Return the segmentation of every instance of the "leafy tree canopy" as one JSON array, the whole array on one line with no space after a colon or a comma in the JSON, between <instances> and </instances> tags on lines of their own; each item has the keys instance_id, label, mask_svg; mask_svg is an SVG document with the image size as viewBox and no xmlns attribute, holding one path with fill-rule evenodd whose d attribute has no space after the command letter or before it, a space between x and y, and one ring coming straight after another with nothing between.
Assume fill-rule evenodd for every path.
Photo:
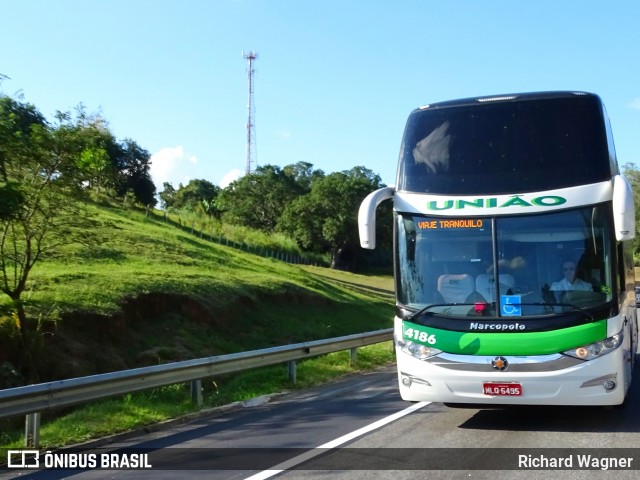
<instances>
[{"instance_id":1,"label":"leafy tree canopy","mask_svg":"<svg viewBox=\"0 0 640 480\"><path fill-rule=\"evenodd\" d=\"M74 152L74 167L84 175L84 184L97 195L103 193L123 197L129 194L142 205L153 206L157 203L155 186L150 175L150 154L133 140L128 138L118 142L109 129L108 124L100 115L88 113L81 103L75 110L75 115L68 112L57 112L56 117L60 124L60 135L64 136L67 148Z\"/></svg>"},{"instance_id":2,"label":"leafy tree canopy","mask_svg":"<svg viewBox=\"0 0 640 480\"><path fill-rule=\"evenodd\" d=\"M216 206L216 200L221 190L221 188L206 180L202 179L191 180L185 187L181 183L177 190L168 182L164 182L164 188L160 195L164 208L170 208L180 210L182 209L190 211L199 212L218 217L219 213Z\"/></svg>"},{"instance_id":3,"label":"leafy tree canopy","mask_svg":"<svg viewBox=\"0 0 640 480\"><path fill-rule=\"evenodd\" d=\"M305 184L310 184L314 174L304 168L300 170L286 167L282 170L279 166L265 165L257 168L255 172L245 176L233 182L221 192L217 204L222 213L222 219L230 223L239 224L269 232L274 231L281 215L286 206L299 196L305 193ZM302 183L297 182L302 179Z\"/></svg>"},{"instance_id":4,"label":"leafy tree canopy","mask_svg":"<svg viewBox=\"0 0 640 480\"><path fill-rule=\"evenodd\" d=\"M310 191L314 182L326 176L322 170L315 170L310 162L297 162L297 163L285 166L282 171L286 176L291 178L304 192Z\"/></svg>"},{"instance_id":5,"label":"leafy tree canopy","mask_svg":"<svg viewBox=\"0 0 640 480\"><path fill-rule=\"evenodd\" d=\"M19 320L21 338L25 343L37 329L37 321L27 318L22 299L30 272L35 264L46 254L53 255L62 244L87 243L95 240L95 223L85 208L87 170L78 167L83 143L82 135L66 117L58 117L58 124L51 127L33 105L0 95L0 197L7 201L0 214L0 291L10 298Z\"/></svg>"},{"instance_id":6,"label":"leafy tree canopy","mask_svg":"<svg viewBox=\"0 0 640 480\"><path fill-rule=\"evenodd\" d=\"M117 174L115 179L115 183L117 194L122 196L128 192L132 192L134 196L141 204L149 206L155 206L157 202L156 197L156 188L150 176L151 156L149 152L138 145L134 140L127 138L120 144L116 158Z\"/></svg>"},{"instance_id":7,"label":"leafy tree canopy","mask_svg":"<svg viewBox=\"0 0 640 480\"><path fill-rule=\"evenodd\" d=\"M315 181L309 193L296 199L285 208L279 223L279 229L293 237L301 247L309 251L324 252L331 251L332 267L348 267L354 262L358 252L359 241L358 237L357 216L359 205L367 194L384 186L379 176L370 170L363 167L355 167L350 170L331 174Z\"/></svg>"}]
</instances>

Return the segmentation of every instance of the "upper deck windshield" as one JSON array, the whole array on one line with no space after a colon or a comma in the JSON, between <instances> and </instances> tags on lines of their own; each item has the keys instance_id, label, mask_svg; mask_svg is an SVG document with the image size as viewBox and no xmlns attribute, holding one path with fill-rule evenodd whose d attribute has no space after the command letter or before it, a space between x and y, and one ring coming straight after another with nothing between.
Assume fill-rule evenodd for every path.
<instances>
[{"instance_id":1,"label":"upper deck windshield","mask_svg":"<svg viewBox=\"0 0 640 480\"><path fill-rule=\"evenodd\" d=\"M611 300L615 280L612 276L612 239L608 209L602 205L553 213L519 217L487 218L437 218L411 214L396 214L396 274L398 303L413 310L427 308L433 313L455 316L531 317L600 306Z\"/></svg>"},{"instance_id":2,"label":"upper deck windshield","mask_svg":"<svg viewBox=\"0 0 640 480\"><path fill-rule=\"evenodd\" d=\"M424 193L469 194L499 194L504 193L542 191L609 180L617 169L612 143L607 140L608 121L601 102L597 96L589 94L566 94L546 97L525 97L514 100L437 105L414 111L408 119L401 150L397 182L397 190Z\"/></svg>"}]
</instances>

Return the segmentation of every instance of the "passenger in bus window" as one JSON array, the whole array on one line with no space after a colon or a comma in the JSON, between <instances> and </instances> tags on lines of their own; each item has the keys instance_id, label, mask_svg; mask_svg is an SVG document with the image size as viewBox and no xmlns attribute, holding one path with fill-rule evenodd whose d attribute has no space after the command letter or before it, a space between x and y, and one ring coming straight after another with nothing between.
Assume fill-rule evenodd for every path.
<instances>
[{"instance_id":1,"label":"passenger in bus window","mask_svg":"<svg viewBox=\"0 0 640 480\"><path fill-rule=\"evenodd\" d=\"M574 290L581 291L593 291L593 286L589 283L581 279L576 276L576 266L575 262L568 260L570 261L564 261L562 266L563 278L557 282L553 282L550 288L551 291L570 291Z\"/></svg>"}]
</instances>

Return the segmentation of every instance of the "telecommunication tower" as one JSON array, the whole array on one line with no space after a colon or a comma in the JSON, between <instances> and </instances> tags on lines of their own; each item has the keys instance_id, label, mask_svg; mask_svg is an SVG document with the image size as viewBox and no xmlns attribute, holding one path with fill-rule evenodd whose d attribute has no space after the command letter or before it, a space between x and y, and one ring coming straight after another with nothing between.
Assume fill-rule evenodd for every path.
<instances>
[{"instance_id":1,"label":"telecommunication tower","mask_svg":"<svg viewBox=\"0 0 640 480\"><path fill-rule=\"evenodd\" d=\"M248 88L249 92L248 107L247 134L246 159L246 175L250 174L252 169L252 164L255 164L256 150L255 125L254 87L254 71L253 63L258 57L258 53L251 51L247 53L243 53L243 58L248 60Z\"/></svg>"}]
</instances>

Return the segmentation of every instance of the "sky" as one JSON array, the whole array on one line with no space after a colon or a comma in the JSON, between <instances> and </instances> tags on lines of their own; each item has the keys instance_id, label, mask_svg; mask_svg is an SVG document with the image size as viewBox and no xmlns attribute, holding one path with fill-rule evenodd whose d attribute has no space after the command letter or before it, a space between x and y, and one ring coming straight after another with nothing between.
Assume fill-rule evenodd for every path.
<instances>
[{"instance_id":1,"label":"sky","mask_svg":"<svg viewBox=\"0 0 640 480\"><path fill-rule=\"evenodd\" d=\"M167 181L175 187L201 178L223 187L246 171L248 64L242 52L257 52L254 77L255 162L251 167L270 164L282 167L303 161L328 174L362 165L380 176L385 185L394 185L400 143L407 115L420 105L459 98L531 91L565 90L594 92L602 97L611 119L619 165L640 164L640 3L636 0L601 1L587 0L187 0L0 0L0 73L8 77L0 86L2 92L33 104L51 121L57 111L73 111L79 103L105 118L117 139L131 138L152 155L151 175L159 192Z\"/></svg>"}]
</instances>

